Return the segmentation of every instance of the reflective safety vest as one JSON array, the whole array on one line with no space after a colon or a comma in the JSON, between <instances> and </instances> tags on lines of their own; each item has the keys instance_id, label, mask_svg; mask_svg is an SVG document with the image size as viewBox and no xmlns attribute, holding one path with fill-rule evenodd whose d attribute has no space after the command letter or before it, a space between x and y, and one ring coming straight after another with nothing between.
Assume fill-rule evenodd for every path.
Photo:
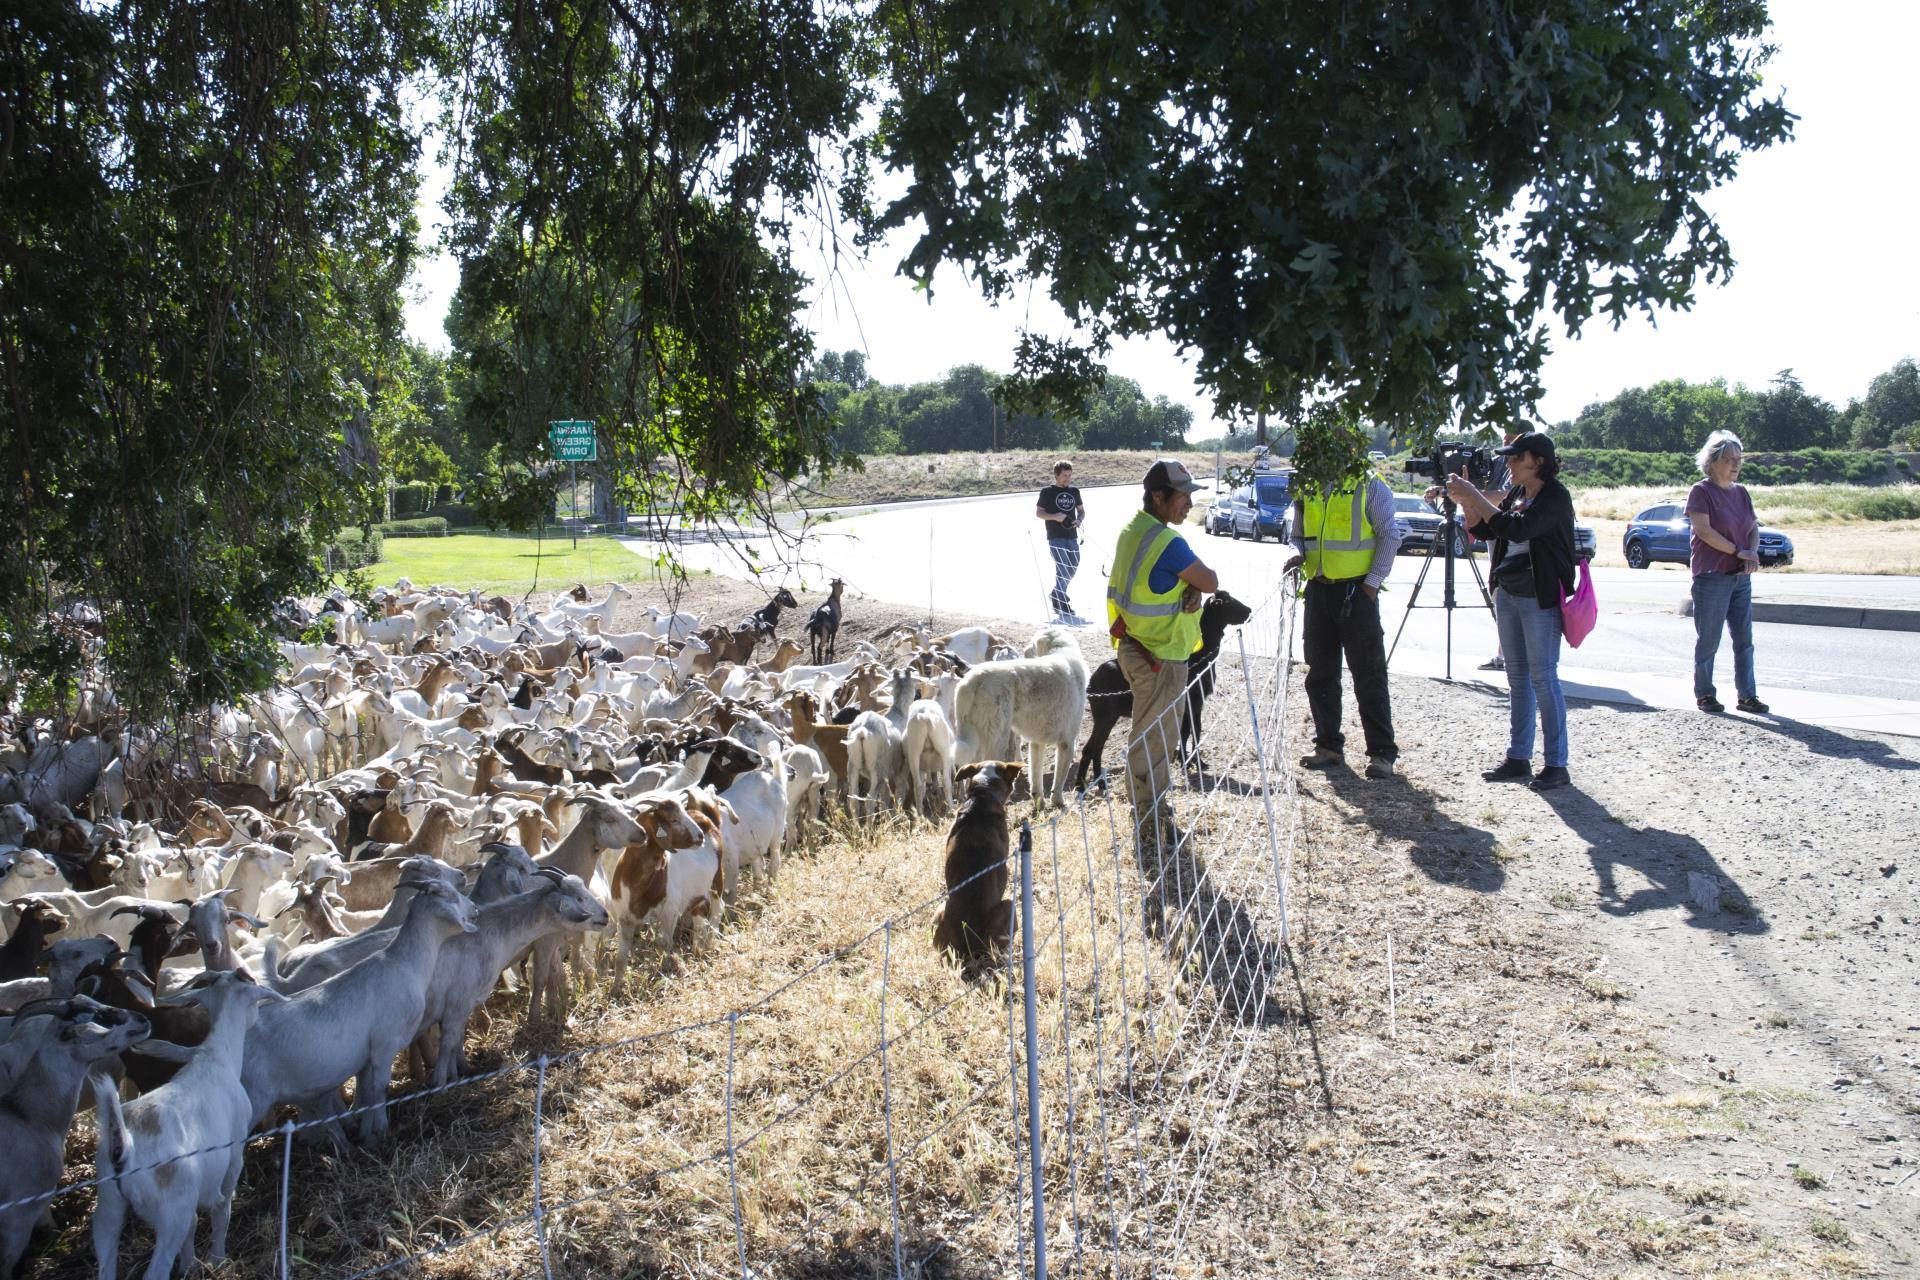
<instances>
[{"instance_id":1,"label":"reflective safety vest","mask_svg":"<svg viewBox=\"0 0 1920 1280\"><path fill-rule=\"evenodd\" d=\"M1301 529L1305 558L1301 571L1303 581L1319 577L1335 580L1362 579L1371 568L1376 536L1367 514L1366 497L1372 481L1365 477L1329 495L1319 491L1302 491L1300 499L1302 508Z\"/></svg>"},{"instance_id":2,"label":"reflective safety vest","mask_svg":"<svg viewBox=\"0 0 1920 1280\"><path fill-rule=\"evenodd\" d=\"M1199 613L1182 611L1181 603L1187 584L1177 579L1171 592L1154 592L1149 584L1152 568L1171 541L1179 536L1175 530L1144 510L1138 511L1120 533L1109 577L1107 601L1110 632L1122 623L1126 633L1158 660L1184 661L1201 646Z\"/></svg>"}]
</instances>

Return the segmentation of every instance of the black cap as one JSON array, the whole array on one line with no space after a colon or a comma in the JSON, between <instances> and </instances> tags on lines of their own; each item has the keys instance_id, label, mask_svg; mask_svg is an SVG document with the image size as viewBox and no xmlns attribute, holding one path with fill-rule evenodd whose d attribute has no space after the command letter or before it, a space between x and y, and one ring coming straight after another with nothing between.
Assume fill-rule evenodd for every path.
<instances>
[{"instance_id":1,"label":"black cap","mask_svg":"<svg viewBox=\"0 0 1920 1280\"><path fill-rule=\"evenodd\" d=\"M1501 456L1510 456L1520 453L1527 453L1546 461L1553 461L1556 456L1555 447L1551 438L1544 433L1530 432L1519 436L1511 443L1494 451Z\"/></svg>"}]
</instances>

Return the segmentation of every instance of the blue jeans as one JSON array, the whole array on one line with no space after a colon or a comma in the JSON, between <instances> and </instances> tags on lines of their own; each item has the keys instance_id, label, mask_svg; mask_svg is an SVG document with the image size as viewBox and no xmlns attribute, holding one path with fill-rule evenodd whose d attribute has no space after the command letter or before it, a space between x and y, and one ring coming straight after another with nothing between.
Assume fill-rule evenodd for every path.
<instances>
[{"instance_id":1,"label":"blue jeans","mask_svg":"<svg viewBox=\"0 0 1920 1280\"><path fill-rule=\"evenodd\" d=\"M1530 762L1534 748L1536 711L1544 741L1545 764L1550 767L1567 767L1569 759L1566 704L1557 669L1563 633L1559 605L1542 607L1536 598L1515 595L1502 588L1495 589L1495 612L1509 689L1510 719L1509 758Z\"/></svg>"},{"instance_id":2,"label":"blue jeans","mask_svg":"<svg viewBox=\"0 0 1920 1280\"><path fill-rule=\"evenodd\" d=\"M1691 590L1696 631L1693 690L1697 699L1715 696L1714 666L1723 631L1731 631L1736 689L1738 698L1757 698L1752 622L1752 575L1709 572L1693 575Z\"/></svg>"},{"instance_id":3,"label":"blue jeans","mask_svg":"<svg viewBox=\"0 0 1920 1280\"><path fill-rule=\"evenodd\" d=\"M1056 580L1051 595L1052 602L1057 611L1063 614L1071 612L1068 588L1077 571L1081 556L1081 545L1077 538L1061 539L1048 538L1048 544L1056 570Z\"/></svg>"}]
</instances>

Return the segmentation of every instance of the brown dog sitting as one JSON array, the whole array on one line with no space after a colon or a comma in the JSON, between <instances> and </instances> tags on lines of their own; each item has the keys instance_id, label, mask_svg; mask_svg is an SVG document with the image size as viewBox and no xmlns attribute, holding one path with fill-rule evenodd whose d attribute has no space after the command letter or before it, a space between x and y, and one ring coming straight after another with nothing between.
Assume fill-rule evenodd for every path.
<instances>
[{"instance_id":1,"label":"brown dog sitting","mask_svg":"<svg viewBox=\"0 0 1920 1280\"><path fill-rule=\"evenodd\" d=\"M1023 765L1014 762L984 761L964 766L955 776L966 792L947 837L944 873L948 896L943 910L936 916L932 943L959 961L969 980L991 969L996 949L1010 943L1013 924L1012 904L1007 900L1009 840L1006 805Z\"/></svg>"}]
</instances>

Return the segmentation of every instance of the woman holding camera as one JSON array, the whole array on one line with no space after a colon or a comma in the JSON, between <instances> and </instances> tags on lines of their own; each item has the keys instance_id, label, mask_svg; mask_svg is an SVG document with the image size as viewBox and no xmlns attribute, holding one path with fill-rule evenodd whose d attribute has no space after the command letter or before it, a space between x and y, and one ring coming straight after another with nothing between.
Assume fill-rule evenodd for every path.
<instances>
[{"instance_id":1,"label":"woman holding camera","mask_svg":"<svg viewBox=\"0 0 1920 1280\"><path fill-rule=\"evenodd\" d=\"M1462 476L1450 476L1446 485L1474 535L1492 542L1490 583L1494 586L1496 619L1510 692L1510 738L1505 760L1482 776L1489 781L1529 781L1534 790L1547 791L1569 784L1566 704L1557 669L1562 635L1560 603L1575 587L1574 512L1570 494L1556 478L1559 468L1552 440L1542 433L1526 433L1496 452L1508 459L1512 486L1497 503ZM1544 766L1536 777L1532 770L1536 708L1544 745Z\"/></svg>"},{"instance_id":2,"label":"woman holding camera","mask_svg":"<svg viewBox=\"0 0 1920 1280\"><path fill-rule=\"evenodd\" d=\"M1711 433L1696 460L1705 478L1691 488L1685 509L1692 525L1690 546L1691 588L1696 634L1694 688L1698 708L1711 714L1725 711L1717 697L1712 677L1722 632L1731 632L1738 710L1753 714L1766 714L1770 708L1757 695L1752 628L1752 573L1758 566L1758 519L1749 494L1738 482L1743 459L1742 442L1731 432L1722 430Z\"/></svg>"}]
</instances>

